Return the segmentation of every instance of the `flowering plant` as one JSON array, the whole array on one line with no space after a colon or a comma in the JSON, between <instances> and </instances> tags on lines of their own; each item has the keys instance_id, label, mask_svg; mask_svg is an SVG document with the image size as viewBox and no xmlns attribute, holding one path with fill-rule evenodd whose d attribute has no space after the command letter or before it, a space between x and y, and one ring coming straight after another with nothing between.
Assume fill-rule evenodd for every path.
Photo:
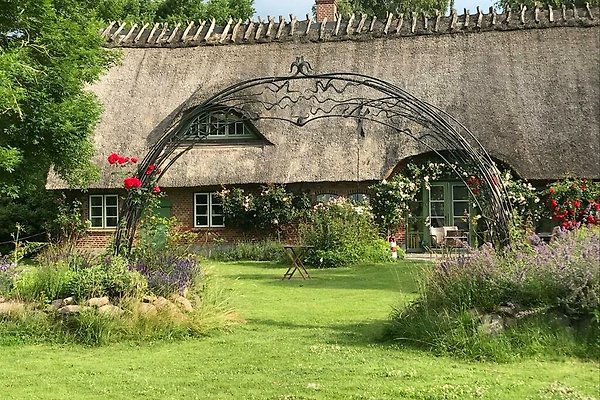
<instances>
[{"instance_id":1,"label":"flowering plant","mask_svg":"<svg viewBox=\"0 0 600 400\"><path fill-rule=\"evenodd\" d=\"M547 197L547 206L551 214L552 220L558 222L563 229L571 230L579 227L582 225L600 225L600 183L572 177L566 176L561 179L549 185L544 193Z\"/></svg>"},{"instance_id":2,"label":"flowering plant","mask_svg":"<svg viewBox=\"0 0 600 400\"><path fill-rule=\"evenodd\" d=\"M144 175L149 177L144 183L138 176L142 176L142 167L138 166L132 174L131 167L138 164L138 158L134 157L126 157L114 152L107 157L108 164L115 168L114 172L122 176L123 188L134 195L133 200L136 204L141 205L146 207L150 205L154 197L160 194L161 190L157 183L158 175L161 171L154 164L150 164L144 171Z\"/></svg>"}]
</instances>

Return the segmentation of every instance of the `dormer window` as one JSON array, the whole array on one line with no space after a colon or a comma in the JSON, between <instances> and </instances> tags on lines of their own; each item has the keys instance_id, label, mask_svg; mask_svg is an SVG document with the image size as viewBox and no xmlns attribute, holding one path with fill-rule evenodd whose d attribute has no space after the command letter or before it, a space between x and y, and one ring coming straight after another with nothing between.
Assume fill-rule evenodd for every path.
<instances>
[{"instance_id":1,"label":"dormer window","mask_svg":"<svg viewBox=\"0 0 600 400\"><path fill-rule=\"evenodd\" d=\"M241 142L255 142L253 141L267 142L252 124L249 120L245 119L237 113L232 111L216 111L208 115L199 116L194 119L188 129L183 136L187 141L198 141L202 140L208 143Z\"/></svg>"}]
</instances>

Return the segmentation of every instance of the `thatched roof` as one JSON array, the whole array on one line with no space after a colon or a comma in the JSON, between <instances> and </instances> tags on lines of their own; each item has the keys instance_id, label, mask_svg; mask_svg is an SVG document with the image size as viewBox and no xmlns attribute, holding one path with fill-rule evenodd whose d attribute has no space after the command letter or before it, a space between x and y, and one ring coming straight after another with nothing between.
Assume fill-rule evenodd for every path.
<instances>
[{"instance_id":1,"label":"thatched roof","mask_svg":"<svg viewBox=\"0 0 600 400\"><path fill-rule=\"evenodd\" d=\"M513 14L506 24L507 15L477 15L468 17L456 16L429 19L425 31L423 19L405 19L398 35L392 31L400 19L392 17L391 21L364 20L341 22L338 32L353 32L341 38L332 35L338 23L295 25L299 36L289 35L291 23L279 27L262 24L266 36L246 35L247 25L213 28L206 41L193 28L164 33L158 43L142 43L145 33L135 42L139 32L114 25L104 32L114 45L125 46L122 64L111 69L91 90L98 95L105 109L96 131L97 159L100 166L111 151L142 157L148 148L183 111L229 85L254 77L287 75L290 63L302 54L318 72L358 72L392 82L414 95L450 113L474 133L494 157L510 165L522 176L529 179L553 179L567 172L596 179L600 178L600 29L600 9L594 8L563 11L536 10ZM386 176L399 161L425 150L406 137L401 137L378 125L366 124L364 139L357 134L357 121L324 119L300 128L281 121L258 121L256 127L274 146L209 146L196 148L180 159L164 177L161 184L166 187L243 183L377 180ZM64 184L51 175L48 184L49 188L63 188ZM107 172L97 187L115 186ZM231 45L211 46L212 34L218 43ZM362 21L362 34L355 34ZM185 40L189 34L198 42Z\"/></svg>"}]
</instances>

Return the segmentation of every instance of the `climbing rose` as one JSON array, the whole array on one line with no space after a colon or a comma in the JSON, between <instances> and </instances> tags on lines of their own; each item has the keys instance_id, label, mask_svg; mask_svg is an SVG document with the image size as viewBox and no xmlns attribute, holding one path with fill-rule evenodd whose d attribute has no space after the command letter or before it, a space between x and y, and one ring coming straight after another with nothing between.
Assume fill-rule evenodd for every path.
<instances>
[{"instance_id":1,"label":"climbing rose","mask_svg":"<svg viewBox=\"0 0 600 400\"><path fill-rule=\"evenodd\" d=\"M146 175L151 175L152 173L156 168L157 167L153 164L149 164L145 172Z\"/></svg>"},{"instance_id":2,"label":"climbing rose","mask_svg":"<svg viewBox=\"0 0 600 400\"><path fill-rule=\"evenodd\" d=\"M558 203L555 199L552 199L551 201L551 205L553 208L557 207Z\"/></svg>"},{"instance_id":3,"label":"climbing rose","mask_svg":"<svg viewBox=\"0 0 600 400\"><path fill-rule=\"evenodd\" d=\"M138 162L138 158L135 157L131 157L130 160L130 162L134 164Z\"/></svg>"},{"instance_id":4,"label":"climbing rose","mask_svg":"<svg viewBox=\"0 0 600 400\"><path fill-rule=\"evenodd\" d=\"M161 190L159 186L154 186L152 190L152 192L158 194L156 193L160 193Z\"/></svg>"},{"instance_id":5,"label":"climbing rose","mask_svg":"<svg viewBox=\"0 0 600 400\"><path fill-rule=\"evenodd\" d=\"M128 161L129 163L129 158L127 157L119 157L118 159L118 163L121 165L123 165L127 163Z\"/></svg>"},{"instance_id":6,"label":"climbing rose","mask_svg":"<svg viewBox=\"0 0 600 400\"><path fill-rule=\"evenodd\" d=\"M142 182L136 177L129 177L124 179L124 185L125 189L140 188L142 184Z\"/></svg>"},{"instance_id":7,"label":"climbing rose","mask_svg":"<svg viewBox=\"0 0 600 400\"><path fill-rule=\"evenodd\" d=\"M120 157L119 155L115 153L111 153L108 157L107 159L109 164L113 165L119 161Z\"/></svg>"}]
</instances>

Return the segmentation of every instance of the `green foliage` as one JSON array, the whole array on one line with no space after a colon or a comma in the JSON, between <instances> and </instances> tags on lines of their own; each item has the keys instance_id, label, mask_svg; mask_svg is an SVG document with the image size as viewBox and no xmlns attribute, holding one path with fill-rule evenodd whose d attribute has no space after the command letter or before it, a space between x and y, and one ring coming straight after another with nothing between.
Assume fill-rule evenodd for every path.
<instances>
[{"instance_id":1,"label":"green foliage","mask_svg":"<svg viewBox=\"0 0 600 400\"><path fill-rule=\"evenodd\" d=\"M52 265L36 267L30 267L15 276L12 287L11 296L22 300L35 302L39 301L44 302L69 296L71 292L71 283L74 277L75 273L64 264L61 263Z\"/></svg>"},{"instance_id":2,"label":"green foliage","mask_svg":"<svg viewBox=\"0 0 600 400\"><path fill-rule=\"evenodd\" d=\"M93 151L91 136L101 111L100 105L93 94L84 90L84 85L94 82L102 72L115 62L117 53L102 47L103 40L99 34L100 26L91 13L79 0L36 0L4 1L0 5L0 109L0 148L3 153L9 153L12 157L0 175L1 195L16 196L28 189L43 187L51 164L59 176L72 185L81 187L97 177L97 169L90 161Z\"/></svg>"},{"instance_id":3,"label":"green foliage","mask_svg":"<svg viewBox=\"0 0 600 400\"><path fill-rule=\"evenodd\" d=\"M410 215L410 202L414 201L417 194L421 188L418 182L401 174L398 174L389 180L385 180L370 187L370 190L372 194L370 203L373 213L375 221L379 228L380 232L387 233L400 227Z\"/></svg>"},{"instance_id":4,"label":"green foliage","mask_svg":"<svg viewBox=\"0 0 600 400\"><path fill-rule=\"evenodd\" d=\"M360 261L364 262L373 261L377 262L389 259L389 247L382 245L382 241L378 239L377 229L374 224L372 215L366 206L354 206L341 197L340 199L316 206L307 221L300 226L300 233L301 243L315 247L308 252L306 259L307 264L314 267L331 268L351 265Z\"/></svg>"},{"instance_id":5,"label":"green foliage","mask_svg":"<svg viewBox=\"0 0 600 400\"><path fill-rule=\"evenodd\" d=\"M262 186L260 195L255 195L239 188L229 189L224 189L221 193L223 200L224 213L228 226L236 227L246 230L260 229L279 233L285 226L296 222L307 215L310 205L310 201L306 195L297 195L287 191L284 186L276 185Z\"/></svg>"},{"instance_id":6,"label":"green foliage","mask_svg":"<svg viewBox=\"0 0 600 400\"><path fill-rule=\"evenodd\" d=\"M236 243L230 246L212 249L209 258L218 261L272 261L279 262L285 259L285 255L283 252L282 244L280 242L272 241L264 241L262 242L244 242Z\"/></svg>"},{"instance_id":7,"label":"green foliage","mask_svg":"<svg viewBox=\"0 0 600 400\"><path fill-rule=\"evenodd\" d=\"M125 0L100 0L100 1L87 1L88 6L95 11L100 19L107 21L166 22L179 22L189 20L204 20L215 18L218 23L225 23L229 18L246 20L254 14L253 0Z\"/></svg>"},{"instance_id":8,"label":"green foliage","mask_svg":"<svg viewBox=\"0 0 600 400\"><path fill-rule=\"evenodd\" d=\"M401 0L338 0L338 12L345 16L352 14L364 13L370 15L375 15L380 18L386 18L388 13L396 13L423 12L430 13L431 16L436 11L444 12L448 9L450 2L447 0L411 0L407 1Z\"/></svg>"},{"instance_id":9,"label":"green foliage","mask_svg":"<svg viewBox=\"0 0 600 400\"><path fill-rule=\"evenodd\" d=\"M536 7L544 7L549 5L556 9L556 8L560 8L563 4L569 7L573 4L578 7L585 7L587 1L583 0L566 1L556 0L549 0L541 1L527 0L523 1L519 0L499 0L496 2L496 6L503 10L513 9L513 11L520 10L521 5L524 5L530 10ZM600 5L600 0L591 0L589 2L590 6L596 6Z\"/></svg>"},{"instance_id":10,"label":"green foliage","mask_svg":"<svg viewBox=\"0 0 600 400\"><path fill-rule=\"evenodd\" d=\"M554 347L569 355L600 355L600 343L591 339L591 332L598 332L597 311L600 306L600 251L600 229L584 229L564 235L548 245L540 243L536 246L514 248L499 252L487 245L468 256L442 262L428 274L421 290L421 297L411 305L394 313L390 336L418 343L439 352L446 352L471 358L489 358L501 360L504 353L528 354L538 352L552 352ZM510 316L511 325L497 338L481 332L480 319L483 314L506 314Z\"/></svg>"},{"instance_id":11,"label":"green foliage","mask_svg":"<svg viewBox=\"0 0 600 400\"><path fill-rule=\"evenodd\" d=\"M600 225L600 182L595 182L568 176L566 176L561 179L549 185L544 193L547 197L547 207L549 212L552 216L552 220L558 222L562 228L568 230L577 228L582 225Z\"/></svg>"}]
</instances>

